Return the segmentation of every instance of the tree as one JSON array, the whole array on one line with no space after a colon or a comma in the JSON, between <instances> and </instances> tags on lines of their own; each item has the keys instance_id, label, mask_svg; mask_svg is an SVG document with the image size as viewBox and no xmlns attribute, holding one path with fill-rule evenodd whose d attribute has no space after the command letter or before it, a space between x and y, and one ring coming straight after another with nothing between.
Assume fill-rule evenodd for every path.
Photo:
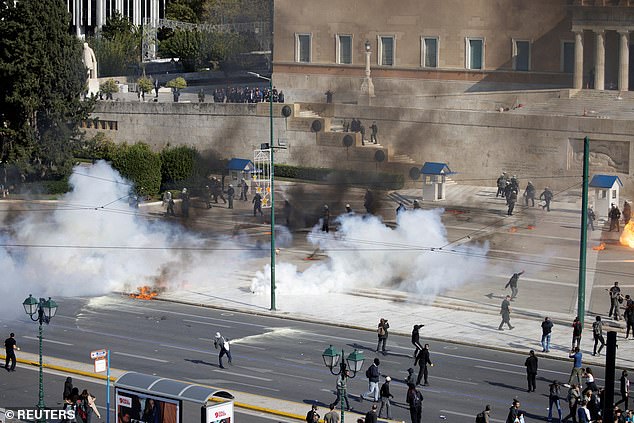
<instances>
[{"instance_id":1,"label":"tree","mask_svg":"<svg viewBox=\"0 0 634 423\"><path fill-rule=\"evenodd\" d=\"M41 176L68 174L72 165L72 142L77 138L79 122L87 117L93 102L80 102L80 96L86 91L87 71L82 61L82 45L76 37L69 34L68 26L70 19L63 0L21 0L16 2L5 0L0 3L0 111L4 124L0 128L1 161L16 164L24 175L37 173Z\"/></svg>"},{"instance_id":2,"label":"tree","mask_svg":"<svg viewBox=\"0 0 634 423\"><path fill-rule=\"evenodd\" d=\"M160 189L161 179L161 159L159 154L152 151L149 145L142 143L131 145L123 144L118 146L113 156L112 161L113 167L120 172L120 174L134 183L136 192L140 194L149 195L157 195Z\"/></svg>"},{"instance_id":3,"label":"tree","mask_svg":"<svg viewBox=\"0 0 634 423\"><path fill-rule=\"evenodd\" d=\"M115 81L112 79L108 79L108 80L100 84L100 92L106 95L106 99L113 99L112 94L117 93L119 92L119 88Z\"/></svg>"},{"instance_id":4,"label":"tree","mask_svg":"<svg viewBox=\"0 0 634 423\"><path fill-rule=\"evenodd\" d=\"M139 91L144 95L145 94L151 92L153 88L153 83L152 81L149 77L145 76L141 76L137 81Z\"/></svg>"},{"instance_id":5,"label":"tree","mask_svg":"<svg viewBox=\"0 0 634 423\"><path fill-rule=\"evenodd\" d=\"M178 182L193 180L200 177L203 173L200 155L196 149L186 146L178 146L176 147L167 147L161 151L161 163L162 183L172 186Z\"/></svg>"},{"instance_id":6,"label":"tree","mask_svg":"<svg viewBox=\"0 0 634 423\"><path fill-rule=\"evenodd\" d=\"M89 44L93 49L99 65L100 76L119 76L129 74L129 69L137 66L141 59L141 31L130 22L127 18L122 16L119 12L115 12L113 16L108 18L100 33L96 37L92 37L87 40Z\"/></svg>"}]
</instances>

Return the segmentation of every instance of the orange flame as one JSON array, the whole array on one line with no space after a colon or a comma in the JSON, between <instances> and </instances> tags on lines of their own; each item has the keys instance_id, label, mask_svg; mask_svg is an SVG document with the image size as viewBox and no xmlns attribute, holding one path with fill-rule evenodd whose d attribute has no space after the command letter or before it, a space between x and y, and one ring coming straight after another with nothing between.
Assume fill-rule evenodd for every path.
<instances>
[{"instance_id":1,"label":"orange flame","mask_svg":"<svg viewBox=\"0 0 634 423\"><path fill-rule=\"evenodd\" d=\"M623 230L623 232L620 237L620 243L624 245L631 247L629 248L634 248L634 222L630 221L625 226Z\"/></svg>"},{"instance_id":2,"label":"orange flame","mask_svg":"<svg viewBox=\"0 0 634 423\"><path fill-rule=\"evenodd\" d=\"M535 229L535 226L533 225L529 225L528 224L527 229L531 230Z\"/></svg>"},{"instance_id":3,"label":"orange flame","mask_svg":"<svg viewBox=\"0 0 634 423\"><path fill-rule=\"evenodd\" d=\"M509 230L509 232L513 233L517 232L518 228L516 227L511 227Z\"/></svg>"},{"instance_id":4,"label":"orange flame","mask_svg":"<svg viewBox=\"0 0 634 423\"><path fill-rule=\"evenodd\" d=\"M593 250L600 251L605 249L606 244L602 242L597 246L592 247Z\"/></svg>"},{"instance_id":5,"label":"orange flame","mask_svg":"<svg viewBox=\"0 0 634 423\"><path fill-rule=\"evenodd\" d=\"M151 300L158 295L158 292L151 287L149 286L143 286L138 288L138 294L130 294L130 297L138 299L147 300Z\"/></svg>"}]
</instances>

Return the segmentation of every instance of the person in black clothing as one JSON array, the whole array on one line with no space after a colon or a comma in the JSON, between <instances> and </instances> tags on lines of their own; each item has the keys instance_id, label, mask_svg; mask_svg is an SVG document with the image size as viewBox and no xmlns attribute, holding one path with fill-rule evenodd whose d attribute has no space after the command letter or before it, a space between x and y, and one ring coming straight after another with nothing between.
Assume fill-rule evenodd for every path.
<instances>
[{"instance_id":1,"label":"person in black clothing","mask_svg":"<svg viewBox=\"0 0 634 423\"><path fill-rule=\"evenodd\" d=\"M311 410L307 413L306 418L306 422L309 423L315 423L319 422L320 416L317 412L317 405L312 405Z\"/></svg>"},{"instance_id":2,"label":"person in black clothing","mask_svg":"<svg viewBox=\"0 0 634 423\"><path fill-rule=\"evenodd\" d=\"M538 359L535 355L534 350L530 350L529 356L526 360L525 363L527 375L528 387L527 392L534 392L536 388L536 378L538 367Z\"/></svg>"},{"instance_id":3,"label":"person in black clothing","mask_svg":"<svg viewBox=\"0 0 634 423\"><path fill-rule=\"evenodd\" d=\"M233 209L233 202L235 194L235 189L234 189L232 184L229 184L227 191L228 203L228 207L229 209Z\"/></svg>"},{"instance_id":4,"label":"person in black clothing","mask_svg":"<svg viewBox=\"0 0 634 423\"><path fill-rule=\"evenodd\" d=\"M541 343L543 349L542 352L549 352L550 348L551 332L552 332L553 324L549 317L545 317L545 318L541 325L542 330L542 334Z\"/></svg>"},{"instance_id":5,"label":"person in black clothing","mask_svg":"<svg viewBox=\"0 0 634 423\"><path fill-rule=\"evenodd\" d=\"M619 297L622 303L621 291L618 285L618 281L615 281L613 286L609 290L610 304L611 304L609 312L608 317L613 317L615 320L619 321Z\"/></svg>"},{"instance_id":6,"label":"person in black clothing","mask_svg":"<svg viewBox=\"0 0 634 423\"><path fill-rule=\"evenodd\" d=\"M592 326L594 342L593 356L600 355L601 351L605 346L605 341L602 332L602 325L601 316L596 316L596 319ZM597 345L600 343L599 349L597 351Z\"/></svg>"},{"instance_id":7,"label":"person in black clothing","mask_svg":"<svg viewBox=\"0 0 634 423\"><path fill-rule=\"evenodd\" d=\"M508 282L505 286L504 289L510 287L512 292L511 295L510 300L513 301L517 296L518 292L518 288L517 284L520 276L524 274L524 269L520 272L514 273Z\"/></svg>"},{"instance_id":8,"label":"person in black clothing","mask_svg":"<svg viewBox=\"0 0 634 423\"><path fill-rule=\"evenodd\" d=\"M377 405L373 403L371 410L366 413L364 422L367 423L376 423L378 422L377 409Z\"/></svg>"},{"instance_id":9,"label":"person in black clothing","mask_svg":"<svg viewBox=\"0 0 634 423\"><path fill-rule=\"evenodd\" d=\"M391 419L390 406L390 399L394 397L390 392L390 384L391 378L387 375L385 383L381 386L380 391L380 397L381 405L378 412L378 417L380 417L383 410L384 406L386 407L386 413L387 419Z\"/></svg>"},{"instance_id":10,"label":"person in black clothing","mask_svg":"<svg viewBox=\"0 0 634 423\"><path fill-rule=\"evenodd\" d=\"M630 382L628 378L628 374L627 370L623 370L620 379L620 390L621 400L616 403L615 402L615 406L620 405L618 404L624 403L624 409L627 410L629 409L629 392Z\"/></svg>"},{"instance_id":11,"label":"person in black clothing","mask_svg":"<svg viewBox=\"0 0 634 423\"><path fill-rule=\"evenodd\" d=\"M366 213L371 214L373 210L373 202L374 204L373 193L368 189L367 188L364 198L364 206L366 210Z\"/></svg>"},{"instance_id":12,"label":"person in black clothing","mask_svg":"<svg viewBox=\"0 0 634 423\"><path fill-rule=\"evenodd\" d=\"M531 181L528 181L528 183L524 193L525 205L528 206L529 200L532 202L532 207L536 206L535 205L535 196L536 190L534 186Z\"/></svg>"},{"instance_id":13,"label":"person in black clothing","mask_svg":"<svg viewBox=\"0 0 634 423\"><path fill-rule=\"evenodd\" d=\"M181 193L181 199L182 201L181 206L182 216L185 218L189 217L190 196L187 190L187 188L183 188L182 192Z\"/></svg>"},{"instance_id":14,"label":"person in black clothing","mask_svg":"<svg viewBox=\"0 0 634 423\"><path fill-rule=\"evenodd\" d=\"M509 409L509 412L507 416L506 423L514 423L515 419L519 417L520 409L519 411L520 404L519 400L515 399L514 398L512 405Z\"/></svg>"},{"instance_id":15,"label":"person in black clothing","mask_svg":"<svg viewBox=\"0 0 634 423\"><path fill-rule=\"evenodd\" d=\"M611 232L612 230L616 229L617 232L620 232L620 229L619 220L621 216L621 213L618 207L613 203L612 202L611 208L608 214L608 216L610 219L610 227L609 231Z\"/></svg>"},{"instance_id":16,"label":"person in black clothing","mask_svg":"<svg viewBox=\"0 0 634 423\"><path fill-rule=\"evenodd\" d=\"M414 384L409 384L407 393L406 398L407 403L409 406L410 415L412 423L421 423L422 413L422 408L423 396L421 392L417 390Z\"/></svg>"},{"instance_id":17,"label":"person in black clothing","mask_svg":"<svg viewBox=\"0 0 634 423\"><path fill-rule=\"evenodd\" d=\"M508 207L507 214L508 216L512 216L515 205L517 201L517 192L515 189L511 189L509 196L507 196L507 203Z\"/></svg>"},{"instance_id":18,"label":"person in black clothing","mask_svg":"<svg viewBox=\"0 0 634 423\"><path fill-rule=\"evenodd\" d=\"M549 187L546 187L540 196L540 200L544 199L544 204L542 207L542 209L546 208L549 213L550 211L550 204L553 197L553 195L552 191L550 191Z\"/></svg>"},{"instance_id":19,"label":"person in black clothing","mask_svg":"<svg viewBox=\"0 0 634 423\"><path fill-rule=\"evenodd\" d=\"M71 377L67 377L65 382L64 384L63 399L69 399L71 395L73 388L72 378Z\"/></svg>"},{"instance_id":20,"label":"person in black clothing","mask_svg":"<svg viewBox=\"0 0 634 423\"><path fill-rule=\"evenodd\" d=\"M20 350L16 343L15 338L15 334L10 332L10 337L5 340L5 349L6 353L5 368L8 371L15 371L16 361L15 350Z\"/></svg>"},{"instance_id":21,"label":"person in black clothing","mask_svg":"<svg viewBox=\"0 0 634 423\"><path fill-rule=\"evenodd\" d=\"M508 294L503 301L501 305L501 308L500 313L502 316L502 321L499 326L498 330L503 330L503 325L506 323L511 331L514 327L510 324L510 312L511 314L510 302L511 298Z\"/></svg>"},{"instance_id":22,"label":"person in black clothing","mask_svg":"<svg viewBox=\"0 0 634 423\"><path fill-rule=\"evenodd\" d=\"M262 197L259 192L258 193L257 191L252 200L253 206L253 216L256 216L256 212L259 212L262 217L263 213L261 207L262 201Z\"/></svg>"},{"instance_id":23,"label":"person in black clothing","mask_svg":"<svg viewBox=\"0 0 634 423\"><path fill-rule=\"evenodd\" d=\"M421 350L416 358L415 365L418 364L419 366L419 371L417 379L416 385L420 385L421 380L424 376L424 384L425 386L429 385L428 380L428 370L427 366L428 364L433 367L433 363L430 361L429 348L429 344L425 344L424 348Z\"/></svg>"},{"instance_id":24,"label":"person in black clothing","mask_svg":"<svg viewBox=\"0 0 634 423\"><path fill-rule=\"evenodd\" d=\"M420 343L420 334L419 332L420 328L424 327L424 325L414 325L413 328L411 336L411 342L415 347L414 356L413 354L414 359L416 359L420 350L424 349L423 348Z\"/></svg>"},{"instance_id":25,"label":"person in black clothing","mask_svg":"<svg viewBox=\"0 0 634 423\"><path fill-rule=\"evenodd\" d=\"M328 233L329 231L329 224L330 214L328 205L324 205L322 217L322 226L321 230L324 232Z\"/></svg>"}]
</instances>

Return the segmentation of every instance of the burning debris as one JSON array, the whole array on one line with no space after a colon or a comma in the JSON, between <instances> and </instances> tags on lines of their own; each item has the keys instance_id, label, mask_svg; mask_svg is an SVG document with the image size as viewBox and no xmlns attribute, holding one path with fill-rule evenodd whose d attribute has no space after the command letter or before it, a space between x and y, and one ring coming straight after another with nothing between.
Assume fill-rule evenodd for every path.
<instances>
[{"instance_id":1,"label":"burning debris","mask_svg":"<svg viewBox=\"0 0 634 423\"><path fill-rule=\"evenodd\" d=\"M509 230L510 233L514 233L518 231L518 228L514 226L515 227L511 227Z\"/></svg>"},{"instance_id":2,"label":"burning debris","mask_svg":"<svg viewBox=\"0 0 634 423\"><path fill-rule=\"evenodd\" d=\"M631 248L634 248L634 221L631 221L626 224L620 237L620 243Z\"/></svg>"},{"instance_id":3,"label":"burning debris","mask_svg":"<svg viewBox=\"0 0 634 423\"><path fill-rule=\"evenodd\" d=\"M603 242L602 242L598 245L591 248L596 251L600 251L605 250L606 246L607 245Z\"/></svg>"},{"instance_id":4,"label":"burning debris","mask_svg":"<svg viewBox=\"0 0 634 423\"><path fill-rule=\"evenodd\" d=\"M143 286L138 288L138 293L132 293L128 295L132 298L146 300L151 300L158 295L159 292L156 289L149 286Z\"/></svg>"}]
</instances>

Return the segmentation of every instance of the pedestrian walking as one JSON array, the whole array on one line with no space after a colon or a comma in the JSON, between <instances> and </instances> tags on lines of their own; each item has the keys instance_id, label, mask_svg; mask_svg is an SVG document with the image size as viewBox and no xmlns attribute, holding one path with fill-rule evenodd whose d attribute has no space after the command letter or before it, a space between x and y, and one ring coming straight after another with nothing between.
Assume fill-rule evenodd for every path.
<instances>
[{"instance_id":1,"label":"pedestrian walking","mask_svg":"<svg viewBox=\"0 0 634 423\"><path fill-rule=\"evenodd\" d=\"M328 233L329 231L329 224L330 214L329 207L328 205L324 205L322 213L322 224L321 231L324 232Z\"/></svg>"},{"instance_id":2,"label":"pedestrian walking","mask_svg":"<svg viewBox=\"0 0 634 423\"><path fill-rule=\"evenodd\" d=\"M415 349L413 357L416 360L419 351L423 349L423 348L420 343L420 334L419 332L420 328L424 327L425 326L421 324L419 325L414 325L413 328L411 336L411 343L414 345Z\"/></svg>"},{"instance_id":3,"label":"pedestrian walking","mask_svg":"<svg viewBox=\"0 0 634 423\"><path fill-rule=\"evenodd\" d=\"M369 389L366 393L360 395L360 400L369 399L376 402L379 400L379 386L378 384L380 376L380 369L379 371L380 360L377 358L375 358L372 365L369 366L365 374L368 379ZM372 395L372 398L367 398L368 395Z\"/></svg>"},{"instance_id":4,"label":"pedestrian walking","mask_svg":"<svg viewBox=\"0 0 634 423\"><path fill-rule=\"evenodd\" d=\"M617 206L613 203L611 204L611 208L609 211L608 216L610 220L610 227L609 231L611 232L612 230L616 229L617 232L620 232L620 229L619 220L621 216L621 213Z\"/></svg>"},{"instance_id":5,"label":"pedestrian walking","mask_svg":"<svg viewBox=\"0 0 634 423\"><path fill-rule=\"evenodd\" d=\"M335 408L339 404L343 401L345 401L346 410L350 410L350 405L347 396L347 380L349 375L347 370L343 371L338 375L336 383L336 398L330 405L331 409Z\"/></svg>"},{"instance_id":6,"label":"pedestrian walking","mask_svg":"<svg viewBox=\"0 0 634 423\"><path fill-rule=\"evenodd\" d=\"M629 407L629 397L630 383L627 370L623 370L620 379L620 390L621 400L614 404L616 406L622 403L624 404L623 408L628 411Z\"/></svg>"},{"instance_id":7,"label":"pedestrian walking","mask_svg":"<svg viewBox=\"0 0 634 423\"><path fill-rule=\"evenodd\" d=\"M10 336L5 341L5 351L6 355L5 360L5 369L10 372L15 371L16 361L15 350L19 351L21 349L17 345L15 338L15 334L10 332Z\"/></svg>"},{"instance_id":8,"label":"pedestrian walking","mask_svg":"<svg viewBox=\"0 0 634 423\"><path fill-rule=\"evenodd\" d=\"M549 187L545 187L544 191L540 194L540 200L544 199L544 205L542 205L542 209L547 209L548 212L550 212L550 204L553 198L553 194L552 191L550 191Z\"/></svg>"},{"instance_id":9,"label":"pedestrian walking","mask_svg":"<svg viewBox=\"0 0 634 423\"><path fill-rule=\"evenodd\" d=\"M496 198L499 196L503 198L504 198L505 192L506 183L507 181L506 172L504 172L497 178L496 182L497 190L496 194Z\"/></svg>"},{"instance_id":10,"label":"pedestrian walking","mask_svg":"<svg viewBox=\"0 0 634 423\"><path fill-rule=\"evenodd\" d=\"M621 290L619 286L619 282L615 281L613 286L609 289L610 307L608 317L612 317L614 320L618 321L620 316L619 315L619 311L620 303L624 302L621 294Z\"/></svg>"},{"instance_id":11,"label":"pedestrian walking","mask_svg":"<svg viewBox=\"0 0 634 423\"><path fill-rule=\"evenodd\" d=\"M520 410L519 411L520 403L518 399L514 399L510 408L509 407L509 412L507 416L506 423L516 423L516 419L519 420L519 416Z\"/></svg>"},{"instance_id":12,"label":"pedestrian walking","mask_svg":"<svg viewBox=\"0 0 634 423\"><path fill-rule=\"evenodd\" d=\"M421 423L422 415L422 404L424 399L422 393L418 390L414 384L408 384L408 390L406 396L406 401L409 407L410 415L412 423Z\"/></svg>"},{"instance_id":13,"label":"pedestrian walking","mask_svg":"<svg viewBox=\"0 0 634 423\"><path fill-rule=\"evenodd\" d=\"M530 182L529 180L524 193L525 204L527 207L530 199L532 203L531 207L535 207L535 198L536 190L534 186L531 181Z\"/></svg>"},{"instance_id":14,"label":"pedestrian walking","mask_svg":"<svg viewBox=\"0 0 634 423\"><path fill-rule=\"evenodd\" d=\"M259 212L262 217L263 215L262 209L261 207L262 201L262 197L259 192L258 193L257 191L252 200L253 206L253 216L256 216L256 212Z\"/></svg>"},{"instance_id":15,"label":"pedestrian walking","mask_svg":"<svg viewBox=\"0 0 634 423\"><path fill-rule=\"evenodd\" d=\"M573 383L573 378L577 378L577 383L580 387L582 384L583 369L582 366L582 354L578 346L570 352L569 357L574 360L572 369L568 383L571 384Z\"/></svg>"},{"instance_id":16,"label":"pedestrian walking","mask_svg":"<svg viewBox=\"0 0 634 423\"><path fill-rule=\"evenodd\" d=\"M367 423L378 423L377 406L376 404L373 404L370 410L366 413L364 422Z\"/></svg>"},{"instance_id":17,"label":"pedestrian walking","mask_svg":"<svg viewBox=\"0 0 634 423\"><path fill-rule=\"evenodd\" d=\"M594 226L594 222L596 219L596 215L591 205L588 209L587 214L587 226L593 231L595 230Z\"/></svg>"},{"instance_id":18,"label":"pedestrian walking","mask_svg":"<svg viewBox=\"0 0 634 423\"><path fill-rule=\"evenodd\" d=\"M552 416L553 406L554 404L557 408L560 423L562 422L562 412L560 402L560 392L561 386L557 380L553 380L553 381L549 386L549 405L548 422L552 421Z\"/></svg>"},{"instance_id":19,"label":"pedestrian walking","mask_svg":"<svg viewBox=\"0 0 634 423\"><path fill-rule=\"evenodd\" d=\"M528 387L527 392L534 392L536 389L536 379L538 368L538 359L535 355L534 349L529 351L529 357L525 360L525 364L527 376Z\"/></svg>"},{"instance_id":20,"label":"pedestrian walking","mask_svg":"<svg viewBox=\"0 0 634 423\"><path fill-rule=\"evenodd\" d=\"M509 196L507 196L507 207L508 205L507 214L508 216L512 216L515 205L517 201L517 191L514 189L512 189Z\"/></svg>"},{"instance_id":21,"label":"pedestrian walking","mask_svg":"<svg viewBox=\"0 0 634 423\"><path fill-rule=\"evenodd\" d=\"M320 419L320 416L317 411L318 408L317 405L312 405L311 410L307 413L306 418L306 422L309 423L318 423Z\"/></svg>"},{"instance_id":22,"label":"pedestrian walking","mask_svg":"<svg viewBox=\"0 0 634 423\"><path fill-rule=\"evenodd\" d=\"M94 396L85 389L82 392L80 397L82 402L82 405L86 415L86 418L84 419L85 423L90 423L92 419L92 415L95 414L101 420L101 416L95 401L97 397ZM149 419L145 421L150 421Z\"/></svg>"},{"instance_id":23,"label":"pedestrian walking","mask_svg":"<svg viewBox=\"0 0 634 423\"><path fill-rule=\"evenodd\" d=\"M418 364L419 366L419 371L416 383L416 385L420 385L421 379L425 378L424 379L424 384L425 386L429 385L428 380L428 369L427 365L433 367L433 363L430 360L429 348L429 344L425 344L423 348L420 351L415 361L415 365Z\"/></svg>"},{"instance_id":24,"label":"pedestrian walking","mask_svg":"<svg viewBox=\"0 0 634 423\"><path fill-rule=\"evenodd\" d=\"M550 348L551 335L553 326L553 322L551 321L549 317L545 317L544 321L541 323L542 333L541 342L542 348L542 352L549 352Z\"/></svg>"},{"instance_id":25,"label":"pedestrian walking","mask_svg":"<svg viewBox=\"0 0 634 423\"><path fill-rule=\"evenodd\" d=\"M242 178L241 182L241 186L240 199L244 201L248 201L247 195L249 188L249 186L246 180Z\"/></svg>"},{"instance_id":26,"label":"pedestrian walking","mask_svg":"<svg viewBox=\"0 0 634 423\"><path fill-rule=\"evenodd\" d=\"M567 400L569 408L569 415L565 416L562 420L566 421L570 418L572 419L573 423L577 423L577 408L579 407L581 399L581 395L579 385L571 384L568 390L567 396Z\"/></svg>"},{"instance_id":27,"label":"pedestrian walking","mask_svg":"<svg viewBox=\"0 0 634 423\"><path fill-rule=\"evenodd\" d=\"M505 286L504 289L506 289L510 287L512 292L511 295L510 300L512 301L517 297L518 291L518 283L519 277L525 273L524 269L520 272L518 272L514 273Z\"/></svg>"},{"instance_id":28,"label":"pedestrian walking","mask_svg":"<svg viewBox=\"0 0 634 423\"><path fill-rule=\"evenodd\" d=\"M222 336L220 332L216 332L214 340L214 345L215 349L220 349L218 360L219 360L219 367L224 369L222 361L222 356L227 355L228 360L229 364L232 364L232 358L230 350L230 346L229 339Z\"/></svg>"},{"instance_id":29,"label":"pedestrian walking","mask_svg":"<svg viewBox=\"0 0 634 423\"><path fill-rule=\"evenodd\" d=\"M64 399L70 398L71 393L73 388L72 378L71 377L67 377L64 383L63 398Z\"/></svg>"},{"instance_id":30,"label":"pedestrian walking","mask_svg":"<svg viewBox=\"0 0 634 423\"><path fill-rule=\"evenodd\" d=\"M600 355L601 351L605 345L605 341L603 336L601 316L596 316L595 322L593 322L592 326L594 342L593 356ZM597 346L600 342L600 346L597 352Z\"/></svg>"},{"instance_id":31,"label":"pedestrian walking","mask_svg":"<svg viewBox=\"0 0 634 423\"><path fill-rule=\"evenodd\" d=\"M572 350L576 347L580 347L581 338L582 334L583 326L580 321L578 316L576 316L572 324L573 331L572 340Z\"/></svg>"},{"instance_id":32,"label":"pedestrian walking","mask_svg":"<svg viewBox=\"0 0 634 423\"><path fill-rule=\"evenodd\" d=\"M390 405L390 401L393 396L390 391L390 386L391 378L387 375L385 383L381 386L380 391L380 400L381 404L378 412L378 416L380 419L384 406L386 409L386 415L387 419L391 419Z\"/></svg>"},{"instance_id":33,"label":"pedestrian walking","mask_svg":"<svg viewBox=\"0 0 634 423\"><path fill-rule=\"evenodd\" d=\"M340 418L338 413L334 411L334 406L332 403L329 407L329 412L325 414L324 419L324 423L338 423L340 422Z\"/></svg>"},{"instance_id":34,"label":"pedestrian walking","mask_svg":"<svg viewBox=\"0 0 634 423\"><path fill-rule=\"evenodd\" d=\"M376 352L379 352L380 349L384 356L387 352L386 345L388 335L389 324L387 319L381 318L377 329L377 333L378 341L376 349Z\"/></svg>"},{"instance_id":35,"label":"pedestrian walking","mask_svg":"<svg viewBox=\"0 0 634 423\"><path fill-rule=\"evenodd\" d=\"M511 298L508 294L503 301L501 305L501 308L500 313L502 316L502 320L498 328L498 330L503 330L503 324L507 324L510 331L514 328L510 323L510 317L511 309L510 304Z\"/></svg>"},{"instance_id":36,"label":"pedestrian walking","mask_svg":"<svg viewBox=\"0 0 634 423\"><path fill-rule=\"evenodd\" d=\"M228 207L229 209L233 209L234 208L233 205L235 194L235 189L234 189L232 184L229 184L228 186L227 193L228 203Z\"/></svg>"},{"instance_id":37,"label":"pedestrian walking","mask_svg":"<svg viewBox=\"0 0 634 423\"><path fill-rule=\"evenodd\" d=\"M490 419L491 407L488 403L482 412L477 414L476 416L475 423L490 423Z\"/></svg>"}]
</instances>

